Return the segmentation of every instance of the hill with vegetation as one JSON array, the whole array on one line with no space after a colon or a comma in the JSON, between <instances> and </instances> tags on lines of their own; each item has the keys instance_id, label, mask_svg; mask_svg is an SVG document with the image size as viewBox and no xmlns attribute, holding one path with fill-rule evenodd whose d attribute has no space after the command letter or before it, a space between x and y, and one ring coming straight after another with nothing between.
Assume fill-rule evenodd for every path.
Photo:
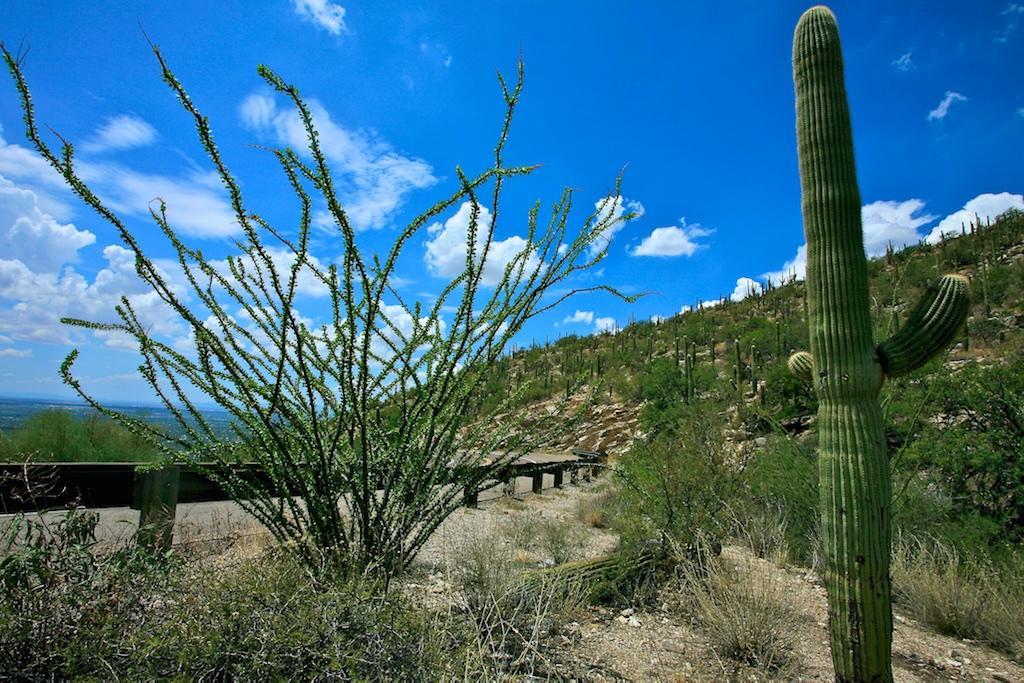
<instances>
[{"instance_id":1,"label":"hill with vegetation","mask_svg":"<svg viewBox=\"0 0 1024 683\"><path fill-rule=\"evenodd\" d=\"M127 677L308 677L339 670L366 679L664 679L681 675L697 680L830 679L819 518L814 393L786 369L791 352L808 348L804 283L794 280L769 286L739 301L700 302L670 319L632 323L620 331L517 350L495 364L476 400L476 413L486 416L506 399L519 415L557 410L560 403L581 414L549 446L609 451L611 470L595 484L525 499L507 496L455 514L440 528L415 565L386 592L364 577L314 577L265 536L256 544L251 534L224 540L218 553L176 531L176 549L156 559L131 542L113 551L96 544L97 513L78 510L50 526L27 522L4 531L0 575L6 598L0 606L0 641L12 658L11 670L27 676L89 677L112 671ZM956 271L972 280L972 307L967 325L951 352L881 389L894 490L892 575L896 617L894 664L902 680L1015 680L1024 673L1024 551L1024 213L1011 212L934 245L920 244L869 261L876 339L893 332L935 275ZM53 459L85 445L119 458L138 447L109 422L69 422L57 414L47 414L2 438L3 453L46 452Z\"/></svg>"}]
</instances>

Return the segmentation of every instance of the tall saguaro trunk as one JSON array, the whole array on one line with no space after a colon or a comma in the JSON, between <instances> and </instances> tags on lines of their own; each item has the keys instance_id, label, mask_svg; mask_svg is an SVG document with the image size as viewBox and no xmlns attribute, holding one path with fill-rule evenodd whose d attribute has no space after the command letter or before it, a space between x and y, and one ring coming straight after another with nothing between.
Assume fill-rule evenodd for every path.
<instances>
[{"instance_id":1,"label":"tall saguaro trunk","mask_svg":"<svg viewBox=\"0 0 1024 683\"><path fill-rule=\"evenodd\" d=\"M831 10L816 6L802 16L795 31L793 57L803 221L808 248L807 297L811 353L798 352L789 361L793 373L813 382L819 402L819 480L822 534L826 557L825 580L828 595L830 640L837 681L891 681L892 620L889 573L891 484L879 394L885 378L911 372L945 349L963 324L968 310L967 281L958 275L946 275L928 290L902 329L877 347L873 344L868 283L851 131L838 29Z\"/></svg>"},{"instance_id":2,"label":"tall saguaro trunk","mask_svg":"<svg viewBox=\"0 0 1024 683\"><path fill-rule=\"evenodd\" d=\"M830 10L817 6L803 15L796 30L793 53L803 217L808 249L809 332L815 387L819 401L819 466L822 532L827 560L825 575L829 605L829 627L837 679L847 681L891 680L891 618L889 565L891 487L881 411L877 398L884 378L873 344L868 284L851 129L843 77L843 64L837 27Z\"/></svg>"}]
</instances>

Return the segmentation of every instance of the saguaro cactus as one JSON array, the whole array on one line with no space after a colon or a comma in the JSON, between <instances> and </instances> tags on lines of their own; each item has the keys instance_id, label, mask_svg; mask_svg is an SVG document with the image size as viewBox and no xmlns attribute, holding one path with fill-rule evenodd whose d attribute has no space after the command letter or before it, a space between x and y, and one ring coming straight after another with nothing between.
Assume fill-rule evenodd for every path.
<instances>
[{"instance_id":1,"label":"saguaro cactus","mask_svg":"<svg viewBox=\"0 0 1024 683\"><path fill-rule=\"evenodd\" d=\"M954 274L943 277L924 297L901 330L876 348L873 342L859 197L838 30L831 10L816 6L802 16L795 31L793 55L803 219L808 248L807 285L810 355L800 351L789 363L794 373L812 379L819 402L819 474L822 536L826 555L825 581L828 595L830 640L837 681L891 681L892 618L889 575L891 486L882 415L878 397L884 379L914 370L951 343L967 313L967 280Z\"/></svg>"}]
</instances>

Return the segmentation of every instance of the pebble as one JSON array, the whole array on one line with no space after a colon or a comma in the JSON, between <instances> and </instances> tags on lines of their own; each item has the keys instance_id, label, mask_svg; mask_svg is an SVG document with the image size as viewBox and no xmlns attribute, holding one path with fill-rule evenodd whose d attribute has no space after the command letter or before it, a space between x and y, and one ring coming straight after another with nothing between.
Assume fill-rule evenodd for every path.
<instances>
[{"instance_id":1,"label":"pebble","mask_svg":"<svg viewBox=\"0 0 1024 683\"><path fill-rule=\"evenodd\" d=\"M624 617L629 617L635 614L635 608L627 608L622 610L621 610L620 614Z\"/></svg>"},{"instance_id":2,"label":"pebble","mask_svg":"<svg viewBox=\"0 0 1024 683\"><path fill-rule=\"evenodd\" d=\"M677 641L667 640L662 643L663 649L669 652L680 654L685 654L686 650L683 644Z\"/></svg>"},{"instance_id":3,"label":"pebble","mask_svg":"<svg viewBox=\"0 0 1024 683\"><path fill-rule=\"evenodd\" d=\"M629 626L636 628L641 626L641 622L634 616L629 617L627 622Z\"/></svg>"}]
</instances>

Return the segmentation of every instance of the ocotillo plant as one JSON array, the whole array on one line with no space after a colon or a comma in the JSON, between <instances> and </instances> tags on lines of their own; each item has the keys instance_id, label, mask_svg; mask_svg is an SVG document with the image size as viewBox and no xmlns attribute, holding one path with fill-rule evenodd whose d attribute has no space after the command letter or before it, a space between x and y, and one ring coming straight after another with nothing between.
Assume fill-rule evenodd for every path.
<instances>
[{"instance_id":1,"label":"ocotillo plant","mask_svg":"<svg viewBox=\"0 0 1024 683\"><path fill-rule=\"evenodd\" d=\"M822 534L826 557L825 580L828 595L830 639L836 677L840 681L891 681L892 620L889 572L891 486L879 392L886 376L897 376L915 370L948 345L963 323L968 307L966 279L955 275L944 276L930 289L899 332L876 347L873 342L859 197L838 30L833 14L825 7L814 7L802 16L795 31L793 56L803 220L808 247L807 286L810 359L802 352L791 359L790 366L806 377L808 360L819 404L819 482Z\"/></svg>"},{"instance_id":2,"label":"ocotillo plant","mask_svg":"<svg viewBox=\"0 0 1024 683\"><path fill-rule=\"evenodd\" d=\"M532 208L522 250L509 259L498 282L487 287L484 274L494 252L496 216L504 212L504 184L533 170L531 166L507 166L503 154L525 75L521 62L514 83L499 79L506 115L488 168L469 178L457 166L453 191L396 232L391 248L370 252L349 219L311 110L296 88L265 66L257 70L269 89L288 101L307 147L270 150L297 202L297 217L279 224L253 211L248 193L227 167L208 121L154 46L160 73L192 124L230 204L240 235L220 265L180 239L163 200L152 201L150 215L177 260L179 285L146 252L120 215L91 189L70 145L61 138L59 148L44 137L22 69L22 57L0 44L0 54L13 78L31 145L83 202L113 227L135 259L136 274L165 308L160 311L190 331L191 350L181 349L139 315L127 296L103 322L64 318L70 326L116 334L138 347L141 377L181 429L170 433L97 402L72 369L78 350L71 352L59 370L65 382L89 403L146 440L169 459L191 458L310 570L359 574L372 571L387 579L407 567L438 526L462 504L463 492L488 488L507 463L565 424L544 415L522 430L521 387L470 423L465 416L489 388L490 369L500 363L504 380L511 364L501 356L529 320L582 290L570 284L605 256L590 249L619 221L593 212L576 231L569 225L572 191L564 191L547 222ZM461 205L469 211L463 270L428 304L406 300L394 287L396 266L434 219ZM324 205L339 254L318 259L313 252L317 207ZM308 279L329 294L329 306L317 323L303 313L302 281ZM196 391L231 415L230 436L215 428L197 407ZM265 476L254 477L233 465L253 460ZM631 299L602 284L586 288ZM491 220L481 219L485 195Z\"/></svg>"}]
</instances>

